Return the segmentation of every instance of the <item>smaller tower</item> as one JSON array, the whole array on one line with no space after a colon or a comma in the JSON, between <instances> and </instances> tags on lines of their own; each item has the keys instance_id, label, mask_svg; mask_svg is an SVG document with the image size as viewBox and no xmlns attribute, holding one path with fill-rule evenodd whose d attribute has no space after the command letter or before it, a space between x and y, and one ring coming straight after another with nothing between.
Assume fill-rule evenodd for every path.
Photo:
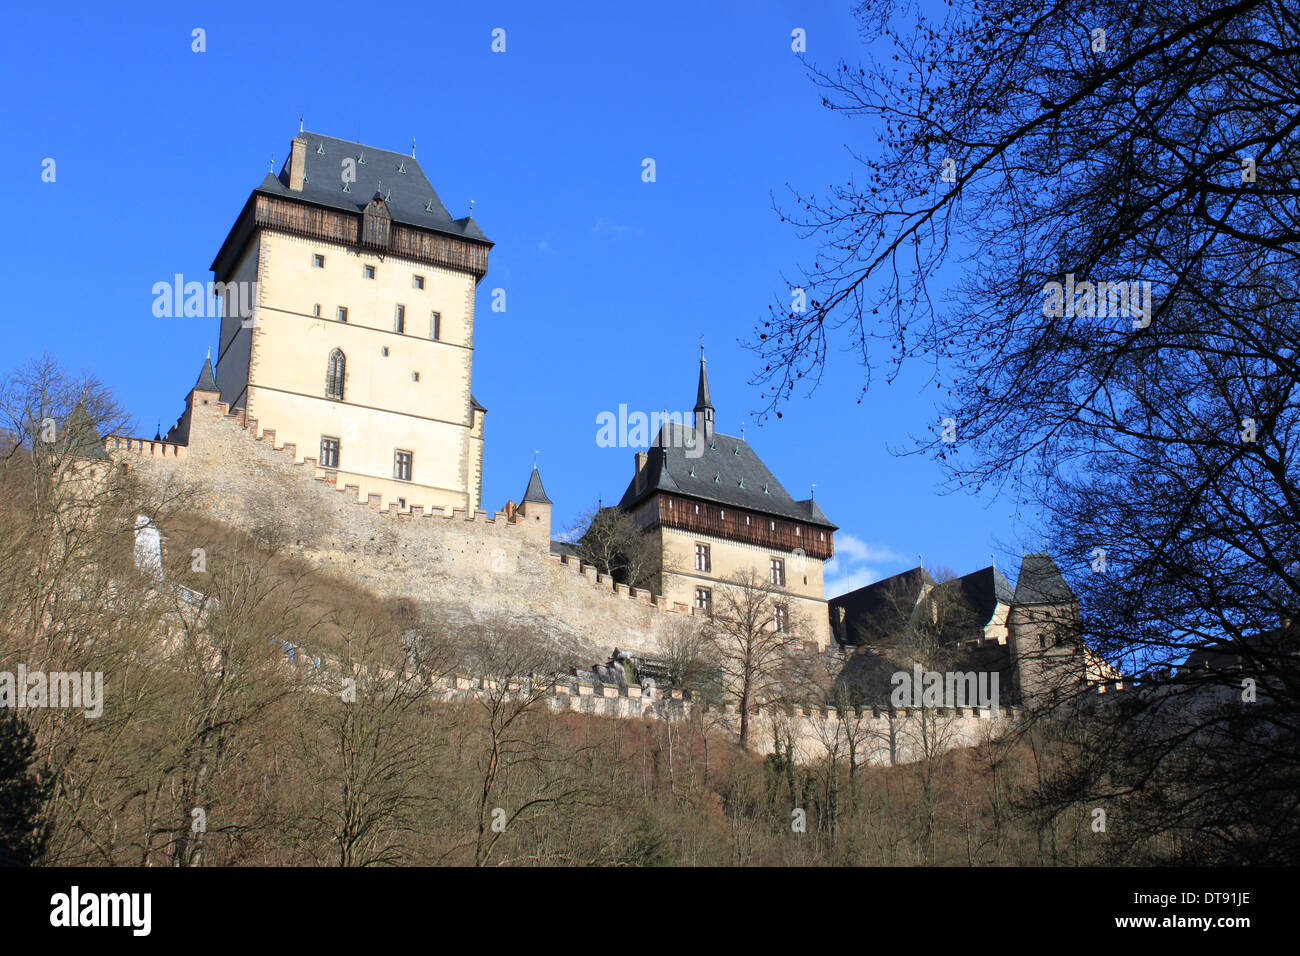
<instances>
[{"instance_id":1,"label":"smaller tower","mask_svg":"<svg viewBox=\"0 0 1300 956\"><path fill-rule=\"evenodd\" d=\"M706 362L702 344L701 346L699 381L697 391L697 401L694 411L694 426L704 440L711 440L714 434L714 410L711 401L706 371Z\"/></svg>"},{"instance_id":2,"label":"smaller tower","mask_svg":"<svg viewBox=\"0 0 1300 956\"><path fill-rule=\"evenodd\" d=\"M1050 555L1041 552L1024 555L1007 621L1008 641L1018 698L1025 707L1050 708L1070 701L1085 685L1086 670L1079 603Z\"/></svg>"},{"instance_id":3,"label":"smaller tower","mask_svg":"<svg viewBox=\"0 0 1300 956\"><path fill-rule=\"evenodd\" d=\"M521 521L529 531L540 535L549 543L552 502L546 494L536 464L534 466L518 511Z\"/></svg>"}]
</instances>

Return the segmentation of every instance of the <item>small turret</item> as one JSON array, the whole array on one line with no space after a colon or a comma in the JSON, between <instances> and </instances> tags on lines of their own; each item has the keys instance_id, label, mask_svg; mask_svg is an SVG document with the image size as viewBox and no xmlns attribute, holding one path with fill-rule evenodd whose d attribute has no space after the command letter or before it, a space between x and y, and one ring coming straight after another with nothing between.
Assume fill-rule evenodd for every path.
<instances>
[{"instance_id":1,"label":"small turret","mask_svg":"<svg viewBox=\"0 0 1300 956\"><path fill-rule=\"evenodd\" d=\"M536 464L534 466L518 511L521 521L528 530L540 534L548 543L550 538L550 525L552 502L546 494Z\"/></svg>"}]
</instances>

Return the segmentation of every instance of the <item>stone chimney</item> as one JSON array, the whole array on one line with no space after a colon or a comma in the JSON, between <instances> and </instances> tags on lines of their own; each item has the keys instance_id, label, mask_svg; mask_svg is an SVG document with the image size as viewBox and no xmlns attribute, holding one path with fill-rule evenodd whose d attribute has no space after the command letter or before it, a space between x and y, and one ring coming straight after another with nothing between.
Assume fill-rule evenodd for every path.
<instances>
[{"instance_id":1,"label":"stone chimney","mask_svg":"<svg viewBox=\"0 0 1300 956\"><path fill-rule=\"evenodd\" d=\"M643 451L639 451L635 453L635 480L634 485L635 493L639 494L646 487L647 473L648 453Z\"/></svg>"},{"instance_id":2,"label":"stone chimney","mask_svg":"<svg viewBox=\"0 0 1300 956\"><path fill-rule=\"evenodd\" d=\"M301 191L304 185L307 144L306 138L300 134L291 141L291 154L288 169L289 188L294 191Z\"/></svg>"}]
</instances>

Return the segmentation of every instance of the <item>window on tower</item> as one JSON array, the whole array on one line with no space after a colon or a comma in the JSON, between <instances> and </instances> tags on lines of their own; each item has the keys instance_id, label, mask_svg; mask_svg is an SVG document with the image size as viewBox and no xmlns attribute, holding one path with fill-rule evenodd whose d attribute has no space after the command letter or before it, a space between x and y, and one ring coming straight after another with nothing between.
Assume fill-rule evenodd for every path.
<instances>
[{"instance_id":1,"label":"window on tower","mask_svg":"<svg viewBox=\"0 0 1300 956\"><path fill-rule=\"evenodd\" d=\"M405 306L400 304L396 306L395 321L395 331L399 334L404 334L405 328Z\"/></svg>"},{"instance_id":2,"label":"window on tower","mask_svg":"<svg viewBox=\"0 0 1300 956\"><path fill-rule=\"evenodd\" d=\"M711 572L711 565L710 546L706 544L697 543L695 547L695 571Z\"/></svg>"},{"instance_id":3,"label":"window on tower","mask_svg":"<svg viewBox=\"0 0 1300 956\"><path fill-rule=\"evenodd\" d=\"M346 367L346 360L343 352L335 348L330 354L327 367L327 386L326 391L327 397L339 400L344 399L344 390Z\"/></svg>"},{"instance_id":4,"label":"window on tower","mask_svg":"<svg viewBox=\"0 0 1300 956\"><path fill-rule=\"evenodd\" d=\"M781 587L785 586L785 572L783 559L779 558L772 558L770 561L770 584Z\"/></svg>"},{"instance_id":5,"label":"window on tower","mask_svg":"<svg viewBox=\"0 0 1300 956\"><path fill-rule=\"evenodd\" d=\"M441 336L441 319L440 312L434 311L431 314L431 330L430 335L433 340L440 340Z\"/></svg>"},{"instance_id":6,"label":"window on tower","mask_svg":"<svg viewBox=\"0 0 1300 956\"><path fill-rule=\"evenodd\" d=\"M395 453L395 462L394 477L398 480L408 481L412 480L413 462L413 452L398 449Z\"/></svg>"},{"instance_id":7,"label":"window on tower","mask_svg":"<svg viewBox=\"0 0 1300 956\"><path fill-rule=\"evenodd\" d=\"M338 438L327 436L322 436L321 442L320 461L320 466L327 468L337 468L339 465L339 455L340 443Z\"/></svg>"}]
</instances>

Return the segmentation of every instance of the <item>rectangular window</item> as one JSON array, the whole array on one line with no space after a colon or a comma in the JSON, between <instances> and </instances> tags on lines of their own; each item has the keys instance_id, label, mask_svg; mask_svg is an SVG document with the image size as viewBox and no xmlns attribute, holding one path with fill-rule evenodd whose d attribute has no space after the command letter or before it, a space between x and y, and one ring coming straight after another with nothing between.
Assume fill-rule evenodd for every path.
<instances>
[{"instance_id":1,"label":"rectangular window","mask_svg":"<svg viewBox=\"0 0 1300 956\"><path fill-rule=\"evenodd\" d=\"M711 590L707 588L695 588L695 608L711 613Z\"/></svg>"},{"instance_id":2,"label":"rectangular window","mask_svg":"<svg viewBox=\"0 0 1300 956\"><path fill-rule=\"evenodd\" d=\"M440 340L441 336L440 321L441 319L440 312L435 311L431 313L430 336L433 340Z\"/></svg>"},{"instance_id":3,"label":"rectangular window","mask_svg":"<svg viewBox=\"0 0 1300 956\"><path fill-rule=\"evenodd\" d=\"M389 356L389 346L382 346L382 356L386 357Z\"/></svg>"},{"instance_id":4,"label":"rectangular window","mask_svg":"<svg viewBox=\"0 0 1300 956\"><path fill-rule=\"evenodd\" d=\"M785 576L784 563L783 559L777 558L772 558L770 562L770 584L777 586L785 587Z\"/></svg>"},{"instance_id":5,"label":"rectangular window","mask_svg":"<svg viewBox=\"0 0 1300 956\"><path fill-rule=\"evenodd\" d=\"M323 268L324 264L324 256L320 254L313 254L313 267L318 268Z\"/></svg>"},{"instance_id":6,"label":"rectangular window","mask_svg":"<svg viewBox=\"0 0 1300 956\"><path fill-rule=\"evenodd\" d=\"M395 324L395 331L399 334L404 334L405 328L405 310L404 305L396 305Z\"/></svg>"},{"instance_id":7,"label":"rectangular window","mask_svg":"<svg viewBox=\"0 0 1300 956\"><path fill-rule=\"evenodd\" d=\"M346 307L339 306L337 312L337 317L338 321L346 323L348 320L348 311Z\"/></svg>"},{"instance_id":8,"label":"rectangular window","mask_svg":"<svg viewBox=\"0 0 1300 956\"><path fill-rule=\"evenodd\" d=\"M412 373L412 378L413 382L420 382L420 372L416 371Z\"/></svg>"},{"instance_id":9,"label":"rectangular window","mask_svg":"<svg viewBox=\"0 0 1300 956\"><path fill-rule=\"evenodd\" d=\"M424 290L424 277L419 275L413 275L413 287L418 290Z\"/></svg>"},{"instance_id":10,"label":"rectangular window","mask_svg":"<svg viewBox=\"0 0 1300 956\"><path fill-rule=\"evenodd\" d=\"M397 450L395 453L395 466L394 477L399 480L408 481L412 480L413 460L413 455L411 451Z\"/></svg>"},{"instance_id":11,"label":"rectangular window","mask_svg":"<svg viewBox=\"0 0 1300 956\"><path fill-rule=\"evenodd\" d=\"M405 498L398 497L397 501L399 510L402 510L406 508L406 502Z\"/></svg>"},{"instance_id":12,"label":"rectangular window","mask_svg":"<svg viewBox=\"0 0 1300 956\"><path fill-rule=\"evenodd\" d=\"M338 468L339 464L339 455L340 443L338 438L326 436L322 436L321 442L320 459L320 466L328 468Z\"/></svg>"},{"instance_id":13,"label":"rectangular window","mask_svg":"<svg viewBox=\"0 0 1300 956\"><path fill-rule=\"evenodd\" d=\"M788 611L785 605L777 605L774 610L774 630L780 633L787 633L789 624L788 619Z\"/></svg>"},{"instance_id":14,"label":"rectangular window","mask_svg":"<svg viewBox=\"0 0 1300 956\"><path fill-rule=\"evenodd\" d=\"M366 279L375 279L375 267L372 265L363 265L363 274Z\"/></svg>"},{"instance_id":15,"label":"rectangular window","mask_svg":"<svg viewBox=\"0 0 1300 956\"><path fill-rule=\"evenodd\" d=\"M695 547L695 571L711 572L710 546L706 544L701 544L697 543Z\"/></svg>"}]
</instances>

